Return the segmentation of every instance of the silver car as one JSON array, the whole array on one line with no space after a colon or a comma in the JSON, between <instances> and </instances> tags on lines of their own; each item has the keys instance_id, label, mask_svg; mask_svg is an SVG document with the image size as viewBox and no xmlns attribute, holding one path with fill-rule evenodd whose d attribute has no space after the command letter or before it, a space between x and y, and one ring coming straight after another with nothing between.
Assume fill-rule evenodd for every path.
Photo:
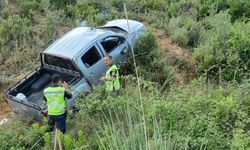
<instances>
[{"instance_id":1,"label":"silver car","mask_svg":"<svg viewBox=\"0 0 250 150\"><path fill-rule=\"evenodd\" d=\"M106 69L103 59L105 55L111 55L115 64L121 64L127 59L129 54L131 51L130 47L135 45L137 37L143 30L145 26L141 23L133 20L117 19L109 22L103 26L98 28L82 27L78 27L71 30L55 42L49 47L41 53L41 66L37 68L18 82L9 88L6 92L6 100L11 107L13 112L16 114L22 114L37 120L41 119L41 113L46 116L47 113L43 99L43 90L47 87L52 85L51 77L55 74L60 75L64 81L66 81L71 87L71 92L73 96L71 99L67 100L67 105L69 109L72 108L74 101L81 92L90 92L93 90L92 86L100 83L99 78L105 73ZM130 31L128 25L129 23Z\"/></svg>"}]
</instances>

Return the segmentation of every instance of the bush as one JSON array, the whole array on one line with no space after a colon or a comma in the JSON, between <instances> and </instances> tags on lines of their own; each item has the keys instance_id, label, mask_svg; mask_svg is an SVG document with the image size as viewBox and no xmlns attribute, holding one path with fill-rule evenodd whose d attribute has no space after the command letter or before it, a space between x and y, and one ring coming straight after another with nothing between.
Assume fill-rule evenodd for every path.
<instances>
[{"instance_id":1,"label":"bush","mask_svg":"<svg viewBox=\"0 0 250 150\"><path fill-rule=\"evenodd\" d=\"M45 131L44 128L44 126L39 127L39 125L37 124L33 125L33 127L29 127L29 125L22 122L25 120L11 120L5 125L1 126L0 131L1 134L0 139L0 148L4 150L11 149L27 149L32 147L43 135ZM35 146L36 149L42 149L44 142L45 141L41 140L40 143Z\"/></svg>"},{"instance_id":2,"label":"bush","mask_svg":"<svg viewBox=\"0 0 250 150\"><path fill-rule=\"evenodd\" d=\"M148 11L155 10L165 11L166 9L167 4L168 6L168 2L163 0L149 0L147 1L141 1L139 4L142 8L144 11Z\"/></svg>"},{"instance_id":3,"label":"bush","mask_svg":"<svg viewBox=\"0 0 250 150\"><path fill-rule=\"evenodd\" d=\"M250 122L248 118L250 105L249 98L250 81L245 79L244 84L230 83L222 87L206 84L204 79L194 81L185 86L177 87L172 87L170 91L163 93L158 90L154 84L145 80L141 80L141 84L142 98L146 123L142 119L143 116L138 93L136 79L133 77L127 77L127 84L125 89L121 89L120 94L116 96L101 89L97 89L86 97L79 97L77 105L80 109L79 113L72 119L68 118L67 134L62 136L62 143L65 149L75 148L100 149L115 149L119 148L128 149L137 149L141 148L145 149L147 145L152 148L161 149L214 149L241 149L249 146L249 130L248 126ZM9 148L30 148L40 137L44 135L44 129L37 124L32 125L32 129L24 125L17 124L13 119L13 125L9 124L8 128L0 128L0 142L2 149ZM46 134L44 138L36 147L36 149L41 149L50 145L49 139L51 139L50 135ZM146 125L147 141L144 135L145 132ZM17 125L21 128L14 129Z\"/></svg>"},{"instance_id":4,"label":"bush","mask_svg":"<svg viewBox=\"0 0 250 150\"><path fill-rule=\"evenodd\" d=\"M240 129L237 129L233 131L234 135L232 141L232 145L231 143L230 149L234 150L247 149L250 147L250 134L249 132L245 133L244 130Z\"/></svg>"},{"instance_id":5,"label":"bush","mask_svg":"<svg viewBox=\"0 0 250 150\"><path fill-rule=\"evenodd\" d=\"M156 54L157 50L156 52L158 46L156 42L156 39L152 33L148 31L145 31L139 38L136 44L136 46L134 50L135 52L136 58L138 65L151 63L152 62L152 58L155 58Z\"/></svg>"},{"instance_id":6,"label":"bush","mask_svg":"<svg viewBox=\"0 0 250 150\"><path fill-rule=\"evenodd\" d=\"M240 81L244 76L246 77L248 71L246 70L250 60L247 59L249 51L249 42L250 40L246 30L242 31L241 27L244 26L249 29L248 24L241 23L243 24L236 23L233 26L230 21L230 15L226 12L222 12L212 17L208 17L204 20L202 25L203 29L201 30L199 47L195 48L194 57L198 64L198 72L201 74L206 74L208 78L215 80L235 80Z\"/></svg>"},{"instance_id":7,"label":"bush","mask_svg":"<svg viewBox=\"0 0 250 150\"><path fill-rule=\"evenodd\" d=\"M80 0L53 0L49 2L51 3L50 4L52 8L52 9L56 9L57 10L65 8L70 5L73 5L77 3L77 1L82 1ZM88 0L83 0L86 1Z\"/></svg>"},{"instance_id":8,"label":"bush","mask_svg":"<svg viewBox=\"0 0 250 150\"><path fill-rule=\"evenodd\" d=\"M61 135L62 143L65 149L146 149L147 144L152 149L247 149L249 145L249 91L250 85L249 80L243 78L249 78L249 49L250 33L248 17L249 17L249 2L245 0L208 0L204 1L198 0L143 1L129 0L126 3L129 17L148 23L153 27L165 30L173 40L181 46L190 47L194 50L194 58L198 66L198 72L201 76L206 75L207 79L221 83L218 86L202 78L185 85L180 85L171 84L175 77L175 71L161 57L158 53L159 49L155 38L152 33L146 32L141 36L135 49L137 66L139 71L142 95L142 104L140 101L137 86L137 79L132 76L126 76L126 87L120 91L118 96L104 92L101 88L86 96L82 95L78 99L77 105L80 109L78 114L70 114L67 124L67 135ZM17 4L21 7L22 13L18 14L7 6L1 10L0 25L0 51L1 75L0 86L4 86L13 80L7 77L24 68L30 68L36 60L40 50L50 45L58 36L62 26L72 27L81 20L86 20L90 26L102 25L108 20L123 17L123 0L100 1L83 0L57 1L17 0ZM36 124L31 127L13 119L8 127L0 126L0 149L24 149L31 148L40 137L44 136L34 149L50 149L53 142L52 134L44 134L44 128ZM130 73L134 73L133 61L129 60L124 68ZM190 67L183 65L187 61L180 59L181 67ZM243 81L239 84L235 82L223 82L230 80ZM148 139L145 138L145 125ZM146 123L142 119L144 112ZM169 90L163 90L166 86ZM143 113L141 107L145 107Z\"/></svg>"},{"instance_id":9,"label":"bush","mask_svg":"<svg viewBox=\"0 0 250 150\"><path fill-rule=\"evenodd\" d=\"M0 18L0 48L1 52L0 55L1 55L0 59L0 63L3 63L6 59L7 55L8 55L15 50L16 50L29 40L30 28L31 23L29 19L23 18L16 16L14 17L9 17L8 19L4 20Z\"/></svg>"},{"instance_id":10,"label":"bush","mask_svg":"<svg viewBox=\"0 0 250 150\"><path fill-rule=\"evenodd\" d=\"M44 12L46 8L46 0L17 0L17 3L21 6L22 12L21 10L21 15L24 17L26 17L33 20L35 19L33 18L35 14L35 12Z\"/></svg>"},{"instance_id":11,"label":"bush","mask_svg":"<svg viewBox=\"0 0 250 150\"><path fill-rule=\"evenodd\" d=\"M173 69L168 65L165 63L161 61L161 57L158 53L159 49L157 43L156 44L156 39L152 33L148 31L146 31L139 37L134 50L135 54L135 58L138 69L139 76L140 76L144 79L154 82L159 83L160 86L168 87L170 84L175 78L175 73ZM132 56L123 67L122 65L121 69L123 69L122 74L134 73L135 74L134 66Z\"/></svg>"},{"instance_id":12,"label":"bush","mask_svg":"<svg viewBox=\"0 0 250 150\"><path fill-rule=\"evenodd\" d=\"M149 22L147 23L154 28L160 29L167 30L167 25L169 21L169 18L167 12L163 11L160 12L156 10L152 10L149 12L147 12L142 15L145 16L143 21L145 22L145 21Z\"/></svg>"},{"instance_id":13,"label":"bush","mask_svg":"<svg viewBox=\"0 0 250 150\"><path fill-rule=\"evenodd\" d=\"M4 7L4 8L0 10L0 13L3 19L7 19L9 17L10 13L10 9L6 7Z\"/></svg>"},{"instance_id":14,"label":"bush","mask_svg":"<svg viewBox=\"0 0 250 150\"><path fill-rule=\"evenodd\" d=\"M199 39L200 29L199 29L200 27L196 21L189 17L184 16L180 16L176 18L171 18L169 22L167 31L173 41L177 43L179 45L185 47L189 46L193 46L197 44Z\"/></svg>"},{"instance_id":15,"label":"bush","mask_svg":"<svg viewBox=\"0 0 250 150\"><path fill-rule=\"evenodd\" d=\"M157 118L162 118L163 120L161 126L165 126L166 131L171 130L171 133L177 133L177 141L181 146L182 141L184 146L186 141L182 139L189 139L188 144L190 147L188 148L194 149L201 148L205 146L207 150L208 149L229 149L229 142L232 137L232 130L238 128L245 128L248 123L244 123L239 120L246 118L245 114L248 114L247 109L250 103L246 101L249 94L245 95L245 89L249 86L249 82L238 89L233 88L238 85L232 86L230 85L223 88L218 88L212 89L203 85L202 81L197 81L199 82L194 82L187 86L178 90L173 93L168 93L169 97L166 97L166 103L162 104L161 100L154 102L155 106L151 110L156 110L155 115L156 113ZM241 125L239 126L238 122L241 122ZM239 100L243 100L240 103ZM243 96L242 99L239 97ZM185 94L190 93L187 95Z\"/></svg>"},{"instance_id":16,"label":"bush","mask_svg":"<svg viewBox=\"0 0 250 150\"><path fill-rule=\"evenodd\" d=\"M242 68L243 72L247 72L248 69L249 71L250 63L250 59L249 61L250 55L250 32L249 34L250 27L250 23L248 22L249 23L236 22L231 29L231 32L230 37L227 41L227 46L230 51L237 56L238 60L238 62L237 64Z\"/></svg>"},{"instance_id":17,"label":"bush","mask_svg":"<svg viewBox=\"0 0 250 150\"><path fill-rule=\"evenodd\" d=\"M234 56L229 53L227 49L225 49L225 43L228 38L229 38L231 26L230 19L230 17L226 12L222 13L222 12L212 17L209 17L204 20L202 24L203 28L201 31L199 44L197 48L195 48L194 53L194 57L198 64L198 73L202 74L205 72L212 77L219 77L218 73L219 71L220 64L232 64L233 60L231 62L227 62L227 60L231 60L228 58L234 58ZM219 64L219 66L215 65ZM222 69L226 67L224 65L224 67Z\"/></svg>"},{"instance_id":18,"label":"bush","mask_svg":"<svg viewBox=\"0 0 250 150\"><path fill-rule=\"evenodd\" d=\"M178 28L178 29L174 31L173 35L170 36L172 40L178 44L178 45L183 46L187 46L188 42L188 37L187 39L188 32L186 28L184 27L182 28Z\"/></svg>"},{"instance_id":19,"label":"bush","mask_svg":"<svg viewBox=\"0 0 250 150\"><path fill-rule=\"evenodd\" d=\"M250 106L249 97L249 93L247 90L250 86L249 80L245 80L244 84L229 84L222 87L214 87L210 84L206 85L204 80L200 79L182 87L172 88L170 92L160 93L153 83L141 80L142 96L143 103L146 119L146 123L148 138L148 144L151 148L168 149L176 148L177 149L224 149L246 147L250 143L247 141L249 131L248 126L249 122L248 115L248 107ZM123 89L118 97L114 97L106 93L100 89L84 98L78 100L78 105L82 107L76 120L77 123L71 122L71 130L78 130L83 129L85 133L90 135L86 137L87 144L90 148L103 149L115 149L119 148L128 149L137 149L141 147L145 148L146 144L146 140L144 136L144 128L141 111L139 103L139 96L137 92L137 85L134 78L127 78L127 87ZM95 126L91 125L95 122Z\"/></svg>"},{"instance_id":20,"label":"bush","mask_svg":"<svg viewBox=\"0 0 250 150\"><path fill-rule=\"evenodd\" d=\"M229 13L231 14L232 18L232 20L240 19L242 17L250 17L250 12L249 8L250 6L250 2L247 0L227 0L227 3L229 7Z\"/></svg>"}]
</instances>

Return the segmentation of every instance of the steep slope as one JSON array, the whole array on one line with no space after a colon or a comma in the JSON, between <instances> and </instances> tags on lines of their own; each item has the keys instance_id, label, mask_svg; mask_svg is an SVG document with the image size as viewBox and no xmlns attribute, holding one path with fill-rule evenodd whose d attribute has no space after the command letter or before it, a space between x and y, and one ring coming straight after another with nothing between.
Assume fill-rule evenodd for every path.
<instances>
[{"instance_id":1,"label":"steep slope","mask_svg":"<svg viewBox=\"0 0 250 150\"><path fill-rule=\"evenodd\" d=\"M165 62L165 63L174 67L175 67L178 73L177 78L177 82L184 83L185 83L195 78L196 74L196 66L192 58L192 53L189 51L185 49L180 47L175 43L173 43L169 37L163 31L155 29L150 29L154 34L156 38L161 50L160 51L161 57Z\"/></svg>"}]
</instances>

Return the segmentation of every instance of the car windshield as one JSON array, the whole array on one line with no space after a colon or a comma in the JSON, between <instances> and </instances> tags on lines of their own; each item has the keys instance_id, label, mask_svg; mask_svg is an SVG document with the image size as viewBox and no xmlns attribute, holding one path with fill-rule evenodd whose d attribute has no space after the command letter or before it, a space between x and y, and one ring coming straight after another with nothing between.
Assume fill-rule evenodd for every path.
<instances>
[{"instance_id":1,"label":"car windshield","mask_svg":"<svg viewBox=\"0 0 250 150\"><path fill-rule=\"evenodd\" d=\"M51 65L62 68L69 70L76 71L78 71L71 61L70 60L55 56L44 54L44 60L45 64L50 65Z\"/></svg>"}]
</instances>

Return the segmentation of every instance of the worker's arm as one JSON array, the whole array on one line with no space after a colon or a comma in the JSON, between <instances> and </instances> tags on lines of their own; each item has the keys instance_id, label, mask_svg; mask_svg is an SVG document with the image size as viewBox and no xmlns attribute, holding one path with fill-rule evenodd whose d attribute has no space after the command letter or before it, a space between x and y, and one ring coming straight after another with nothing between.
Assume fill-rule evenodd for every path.
<instances>
[{"instance_id":1,"label":"worker's arm","mask_svg":"<svg viewBox=\"0 0 250 150\"><path fill-rule=\"evenodd\" d=\"M99 79L102 81L114 81L116 78L118 71L117 69L114 69L110 71L110 77L106 77L104 76Z\"/></svg>"},{"instance_id":2,"label":"worker's arm","mask_svg":"<svg viewBox=\"0 0 250 150\"><path fill-rule=\"evenodd\" d=\"M69 99L72 98L72 94L66 91L65 90L64 97L65 98Z\"/></svg>"},{"instance_id":3,"label":"worker's arm","mask_svg":"<svg viewBox=\"0 0 250 150\"><path fill-rule=\"evenodd\" d=\"M98 80L102 81L105 81L105 76L103 76Z\"/></svg>"},{"instance_id":4,"label":"worker's arm","mask_svg":"<svg viewBox=\"0 0 250 150\"><path fill-rule=\"evenodd\" d=\"M116 79L118 71L117 69L112 69L110 72L110 77L107 77L106 80L109 81L114 81Z\"/></svg>"},{"instance_id":5,"label":"worker's arm","mask_svg":"<svg viewBox=\"0 0 250 150\"><path fill-rule=\"evenodd\" d=\"M43 94L43 99L46 103L47 101L47 100L45 96Z\"/></svg>"},{"instance_id":6,"label":"worker's arm","mask_svg":"<svg viewBox=\"0 0 250 150\"><path fill-rule=\"evenodd\" d=\"M69 90L69 86L68 83L67 83L64 81L63 80L62 86L67 90Z\"/></svg>"},{"instance_id":7,"label":"worker's arm","mask_svg":"<svg viewBox=\"0 0 250 150\"><path fill-rule=\"evenodd\" d=\"M70 88L68 84L64 81L63 81L62 85L65 89L66 90L64 94L64 98L70 99L71 97L72 99L72 94L69 92L68 91Z\"/></svg>"}]
</instances>

